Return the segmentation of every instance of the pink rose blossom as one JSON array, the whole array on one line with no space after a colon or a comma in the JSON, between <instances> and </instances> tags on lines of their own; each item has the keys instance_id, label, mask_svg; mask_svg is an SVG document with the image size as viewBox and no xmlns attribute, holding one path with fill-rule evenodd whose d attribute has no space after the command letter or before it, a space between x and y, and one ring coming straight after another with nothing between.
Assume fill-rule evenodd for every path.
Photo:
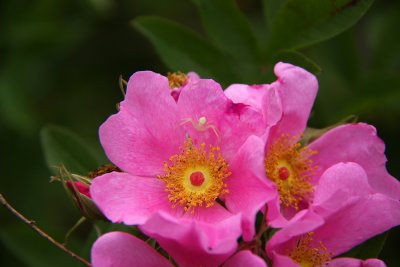
<instances>
[{"instance_id":1,"label":"pink rose blossom","mask_svg":"<svg viewBox=\"0 0 400 267\"><path fill-rule=\"evenodd\" d=\"M148 71L135 73L129 81L125 99L120 106L120 111L109 118L100 128L100 140L109 159L124 172L112 172L95 178L90 188L92 198L108 219L117 223L122 222L129 225L139 225L142 231L155 238L167 252L173 256L177 263L190 266L190 262L201 262L205 254L214 254L213 264L218 265L229 257L237 247L236 239L243 233L244 239L249 240L254 236L255 216L259 209L275 196L263 177L264 173L263 153L264 141L251 134L261 135L263 130L260 126L261 116L250 107L240 104L235 104L225 96L220 86L212 80L194 78L183 84L178 95L172 94L169 82L166 77ZM191 254L182 253L174 255L180 249L187 249ZM195 247L193 241L199 241Z\"/></svg>"},{"instance_id":2,"label":"pink rose blossom","mask_svg":"<svg viewBox=\"0 0 400 267\"><path fill-rule=\"evenodd\" d=\"M312 266L322 266L329 261L329 266L386 266L382 261L372 259L365 261L346 258L332 259L374 236L386 231L400 223L400 202L380 193L376 193L368 183L367 174L361 166L355 163L339 163L326 170L320 178L320 184L317 188L314 195L314 202L310 209L298 212L287 225L278 231L267 244L266 250L268 255L272 260L274 266L299 266L300 263Z\"/></svg>"},{"instance_id":3,"label":"pink rose blossom","mask_svg":"<svg viewBox=\"0 0 400 267\"><path fill-rule=\"evenodd\" d=\"M331 166L340 162L356 162L362 167L373 190L398 200L400 196L400 183L387 172L385 165L386 161L383 142L378 138L374 127L363 123L343 125L332 129L307 146L300 143L301 137L305 129L312 105L316 96L318 85L316 78L305 70L289 64L279 63L275 66L275 72L279 80L271 84L254 86L238 85L231 85L224 93L235 102L250 105L256 110L262 113L264 119L266 144L265 149L265 157L266 180L278 193L280 197L268 202L268 222L275 227L282 227L298 212L309 207L315 198L314 193L319 186L321 175Z\"/></svg>"}]
</instances>

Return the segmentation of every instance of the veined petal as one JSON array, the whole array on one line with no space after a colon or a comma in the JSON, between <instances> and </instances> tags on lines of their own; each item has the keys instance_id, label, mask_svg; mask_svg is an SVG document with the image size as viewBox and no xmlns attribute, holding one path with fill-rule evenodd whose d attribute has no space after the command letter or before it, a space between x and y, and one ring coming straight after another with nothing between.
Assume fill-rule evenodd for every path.
<instances>
[{"instance_id":1,"label":"veined petal","mask_svg":"<svg viewBox=\"0 0 400 267\"><path fill-rule=\"evenodd\" d=\"M262 105L263 107L262 101L269 88L269 84L256 85L236 84L232 84L224 91L225 95L235 103L242 103L254 107L257 111L262 112Z\"/></svg>"},{"instance_id":2,"label":"veined petal","mask_svg":"<svg viewBox=\"0 0 400 267\"><path fill-rule=\"evenodd\" d=\"M351 258L336 258L329 262L329 266L334 267L386 267L386 264L382 261L378 259L371 259L363 260Z\"/></svg>"},{"instance_id":3,"label":"veined petal","mask_svg":"<svg viewBox=\"0 0 400 267\"><path fill-rule=\"evenodd\" d=\"M386 171L386 158L384 152L385 146L381 139L377 137L375 128L370 125L362 123L342 125L329 131L309 145L310 149L318 151L318 153L310 157L318 167L315 177L318 177L329 167L339 162L356 162L364 169L368 177L368 181L372 188L376 191L396 199L400 199L400 183Z\"/></svg>"},{"instance_id":4,"label":"veined petal","mask_svg":"<svg viewBox=\"0 0 400 267\"><path fill-rule=\"evenodd\" d=\"M212 80L199 80L190 84L182 90L181 94L178 101L178 105L181 118L181 124L195 144L205 143L220 147L224 158L229 161L240 147L251 134L260 135L266 130L262 123L262 114L243 104L236 104L226 97L220 86Z\"/></svg>"},{"instance_id":5,"label":"veined petal","mask_svg":"<svg viewBox=\"0 0 400 267\"><path fill-rule=\"evenodd\" d=\"M240 224L240 215L233 215L225 219L225 215L222 216L223 220L215 221L210 223L186 217L178 218L171 216L163 212L159 212L149 219L148 222L140 227L144 233L156 239L162 248L168 252L180 266L217 266L221 264L234 253L237 247L237 238L241 235Z\"/></svg>"},{"instance_id":6,"label":"veined petal","mask_svg":"<svg viewBox=\"0 0 400 267\"><path fill-rule=\"evenodd\" d=\"M333 212L367 195L372 193L372 190L369 185L367 176L363 168L359 165L350 161L349 163L338 163L327 169L322 175L314 193L313 202L314 210L319 209L325 209L330 211L328 212Z\"/></svg>"},{"instance_id":7,"label":"veined petal","mask_svg":"<svg viewBox=\"0 0 400 267\"><path fill-rule=\"evenodd\" d=\"M302 267L297 263L295 262L290 258L288 256L279 254L275 252L271 252L272 256L271 258L273 263L272 266L273 267Z\"/></svg>"},{"instance_id":8,"label":"veined petal","mask_svg":"<svg viewBox=\"0 0 400 267\"><path fill-rule=\"evenodd\" d=\"M237 152L240 148L246 141L251 135L262 136L266 130L263 124L263 119L261 113L257 112L249 106L242 104L235 104L230 101L227 104L224 117L221 120L221 150L225 158L229 161L233 159L236 156Z\"/></svg>"},{"instance_id":9,"label":"veined petal","mask_svg":"<svg viewBox=\"0 0 400 267\"><path fill-rule=\"evenodd\" d=\"M145 178L124 173L117 172L113 172L95 178L90 188L90 192L93 200L107 218L116 223L123 222L129 225L143 224L151 216L156 212L162 210L172 213L182 214L183 210L179 207L172 209L172 204L169 202L167 192L165 192L165 183L159 179L153 178Z\"/></svg>"},{"instance_id":10,"label":"veined petal","mask_svg":"<svg viewBox=\"0 0 400 267\"><path fill-rule=\"evenodd\" d=\"M158 253L146 243L132 235L122 232L111 232L103 235L95 241L92 247L91 254L92 267L139 267L143 266L154 267L172 267L173 265L165 258Z\"/></svg>"},{"instance_id":11,"label":"veined petal","mask_svg":"<svg viewBox=\"0 0 400 267\"><path fill-rule=\"evenodd\" d=\"M180 119L178 115L178 109L175 100L171 97L168 85L168 80L163 76L148 71L146 72L137 72L130 78L125 99L120 106L120 112L108 118L106 122L101 125L99 132L101 143L108 157L112 162L123 170L132 174L144 176L153 176L160 173L163 168L163 163L171 155L175 154L185 137L185 133L180 127Z\"/></svg>"},{"instance_id":12,"label":"veined petal","mask_svg":"<svg viewBox=\"0 0 400 267\"><path fill-rule=\"evenodd\" d=\"M225 196L225 202L228 209L233 212L242 214L242 222L243 236L244 240L248 241L252 239L255 233L255 218L258 211L269 201L277 195L276 191L273 187L268 185L265 173L263 152L264 143L261 139L255 136L251 136L239 150L231 165L231 176L227 178L226 182L228 186L229 193Z\"/></svg>"},{"instance_id":13,"label":"veined petal","mask_svg":"<svg viewBox=\"0 0 400 267\"><path fill-rule=\"evenodd\" d=\"M258 256L254 255L251 251L247 250L242 250L237 253L223 264L223 267L249 267L247 266L256 267L266 267L268 266L264 260Z\"/></svg>"},{"instance_id":14,"label":"veined petal","mask_svg":"<svg viewBox=\"0 0 400 267\"><path fill-rule=\"evenodd\" d=\"M311 210L305 210L298 213L293 217L287 225L274 234L272 238L268 242L266 246L266 250L269 257L272 258L274 253L275 252L282 255L286 255L287 253L293 246L297 241L299 236L301 236L309 232L313 231L319 227L324 224L324 219L320 215L316 214Z\"/></svg>"},{"instance_id":15,"label":"veined petal","mask_svg":"<svg viewBox=\"0 0 400 267\"><path fill-rule=\"evenodd\" d=\"M363 242L376 235L383 233L391 228L400 224L400 202L379 193L375 194L369 195L350 205L325 218L325 223L319 228L314 230L314 239L322 242L331 253L338 255L347 251L353 247Z\"/></svg>"},{"instance_id":16,"label":"veined petal","mask_svg":"<svg viewBox=\"0 0 400 267\"><path fill-rule=\"evenodd\" d=\"M194 119L198 119L203 116L207 118L214 119L218 118L223 112L223 110L228 100L224 94L222 89L219 84L212 80L208 79L200 79L187 86L181 93L178 101L178 105L180 113L182 118L189 117Z\"/></svg>"},{"instance_id":17,"label":"veined petal","mask_svg":"<svg viewBox=\"0 0 400 267\"><path fill-rule=\"evenodd\" d=\"M277 94L274 97L279 97L282 108L282 118L270 132L274 135L279 136L282 134L287 134L291 136L300 136L303 132L306 126L310 112L316 96L318 88L318 83L314 75L299 67L294 66L290 64L280 62L276 64L274 70L278 80L271 84L271 89L276 90ZM270 101L264 101L265 104L269 104ZM264 110L269 109L266 106ZM272 101L276 103L280 101Z\"/></svg>"}]
</instances>

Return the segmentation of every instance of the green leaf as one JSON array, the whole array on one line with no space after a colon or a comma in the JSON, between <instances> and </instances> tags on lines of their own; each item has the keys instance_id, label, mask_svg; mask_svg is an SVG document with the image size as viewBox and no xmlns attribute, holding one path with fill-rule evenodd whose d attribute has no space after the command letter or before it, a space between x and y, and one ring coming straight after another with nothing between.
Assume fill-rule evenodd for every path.
<instances>
[{"instance_id":1,"label":"green leaf","mask_svg":"<svg viewBox=\"0 0 400 267\"><path fill-rule=\"evenodd\" d=\"M299 52L291 50L284 50L275 55L272 61L274 64L280 61L282 61L288 63L294 64L294 65L302 67L312 73L316 74L320 74L321 70L321 67L316 64L313 60L309 58L305 55Z\"/></svg>"},{"instance_id":2,"label":"green leaf","mask_svg":"<svg viewBox=\"0 0 400 267\"><path fill-rule=\"evenodd\" d=\"M220 50L226 52L233 61L237 63L235 67L239 75L250 82L255 80L259 72L260 51L257 45L257 41L248 22L237 6L234 0L218 0L214 1L204 0L193 0L197 7L198 7L204 28L207 34Z\"/></svg>"},{"instance_id":3,"label":"green leaf","mask_svg":"<svg viewBox=\"0 0 400 267\"><path fill-rule=\"evenodd\" d=\"M234 76L232 70L228 64L226 64L226 59L220 51L195 32L183 26L163 18L146 16L137 18L133 21L133 25L142 33L149 38L161 58L168 67L174 71L184 71L182 72L194 71L204 77L213 77L220 81L228 81Z\"/></svg>"},{"instance_id":4,"label":"green leaf","mask_svg":"<svg viewBox=\"0 0 400 267\"><path fill-rule=\"evenodd\" d=\"M81 138L71 131L61 127L52 125L44 127L41 132L41 142L47 164L52 171L56 171L55 166L64 165L67 169L73 173L86 174L90 171L95 169L100 165L101 165L97 156Z\"/></svg>"},{"instance_id":5,"label":"green leaf","mask_svg":"<svg viewBox=\"0 0 400 267\"><path fill-rule=\"evenodd\" d=\"M351 257L360 259L377 258L379 255L383 247L388 235L388 232L384 232L386 233L381 234L370 239L360 245L345 253L340 256L341 257Z\"/></svg>"},{"instance_id":6,"label":"green leaf","mask_svg":"<svg viewBox=\"0 0 400 267\"><path fill-rule=\"evenodd\" d=\"M327 0L287 0L276 14L275 18L272 23L271 33L267 49L269 56L275 52L284 49L299 49L328 39L346 30L358 21L366 12L372 4L374 0L343 0L339 1Z\"/></svg>"},{"instance_id":7,"label":"green leaf","mask_svg":"<svg viewBox=\"0 0 400 267\"><path fill-rule=\"evenodd\" d=\"M265 19L266 23L267 21L267 26L270 27L277 13L285 2L286 1L278 0L263 0L262 2L263 8L263 12Z\"/></svg>"}]
</instances>

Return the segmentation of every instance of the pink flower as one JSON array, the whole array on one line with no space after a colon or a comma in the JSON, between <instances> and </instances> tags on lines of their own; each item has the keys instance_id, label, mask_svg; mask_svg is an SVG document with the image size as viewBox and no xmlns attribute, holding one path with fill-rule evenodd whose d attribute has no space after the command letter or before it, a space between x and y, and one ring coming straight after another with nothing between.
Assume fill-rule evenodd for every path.
<instances>
[{"instance_id":1,"label":"pink flower","mask_svg":"<svg viewBox=\"0 0 400 267\"><path fill-rule=\"evenodd\" d=\"M263 150L264 144L262 140L251 134L260 134L263 130L260 126L261 116L251 108L241 104L233 104L224 94L220 86L212 80L192 79L181 88L178 96L172 95L168 79L160 75L148 71L135 73L129 81L125 100L121 103L119 112L109 118L100 128L100 140L109 159L124 172L113 172L97 177L92 184L90 190L93 199L108 219L114 222L122 222L129 225L139 225L146 234L156 238L166 251L172 255L179 264L186 264L194 259L201 261L204 255L213 252L215 264L219 264L232 254L237 245L236 240L242 232L245 239L250 240L254 234L255 215L272 197L266 181L259 178L264 175ZM198 246L192 248L194 254L174 255L176 248L183 247L190 249L194 240L201 240Z\"/></svg>"},{"instance_id":2,"label":"pink flower","mask_svg":"<svg viewBox=\"0 0 400 267\"><path fill-rule=\"evenodd\" d=\"M359 164L364 170L373 190L399 200L400 192L400 183L386 171L385 165L386 161L383 142L378 138L374 127L363 123L343 125L330 130L307 146L300 143L300 139L306 127L307 120L318 89L318 84L316 79L313 75L302 69L289 64L279 63L274 67L278 80L272 84L252 86L240 85L232 85L224 92L236 103L247 104L262 113L266 127L265 165L266 179L270 185L275 187L280 197L268 202L268 222L275 227L282 227L298 212L309 207L315 197L314 192L318 188L321 175L331 166L340 162L354 162Z\"/></svg>"},{"instance_id":3,"label":"pink flower","mask_svg":"<svg viewBox=\"0 0 400 267\"><path fill-rule=\"evenodd\" d=\"M146 243L138 238L127 233L119 232L111 232L101 236L94 244L91 252L91 256L93 267L129 267L142 266L173 267L172 263L162 256L155 250ZM227 267L242 267L246 266L259 267L267 267L266 263L259 257L247 250L245 251L240 251L227 260L222 266ZM205 259L203 263L194 261L194 258L191 265L196 266L217 266ZM187 251L178 251L181 253L185 253Z\"/></svg>"},{"instance_id":4,"label":"pink flower","mask_svg":"<svg viewBox=\"0 0 400 267\"><path fill-rule=\"evenodd\" d=\"M333 258L376 235L384 232L400 223L400 202L380 193L376 193L368 183L367 174L361 166L355 163L339 163L326 170L320 179L320 183L314 194L314 202L310 209L299 212L292 218L291 222L276 233L267 244L267 252L272 261L274 266L297 266L301 265L314 266L325 266L324 264L329 262L329 266L386 266L382 261L372 259L364 261L346 258Z\"/></svg>"}]
</instances>

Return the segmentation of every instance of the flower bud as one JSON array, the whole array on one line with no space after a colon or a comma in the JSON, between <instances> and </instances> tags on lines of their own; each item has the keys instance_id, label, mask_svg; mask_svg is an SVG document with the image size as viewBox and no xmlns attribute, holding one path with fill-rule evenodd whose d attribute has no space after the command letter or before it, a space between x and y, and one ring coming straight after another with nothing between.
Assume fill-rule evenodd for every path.
<instances>
[{"instance_id":1,"label":"flower bud","mask_svg":"<svg viewBox=\"0 0 400 267\"><path fill-rule=\"evenodd\" d=\"M106 220L105 216L102 213L91 199L90 190L91 181L96 177L113 171L120 171L119 168L111 164L106 164L93 171L89 172L87 176L83 176L69 172L65 167L66 166L61 166L59 169L60 176L54 178L62 182L68 194L72 199L84 217L94 220Z\"/></svg>"}]
</instances>

